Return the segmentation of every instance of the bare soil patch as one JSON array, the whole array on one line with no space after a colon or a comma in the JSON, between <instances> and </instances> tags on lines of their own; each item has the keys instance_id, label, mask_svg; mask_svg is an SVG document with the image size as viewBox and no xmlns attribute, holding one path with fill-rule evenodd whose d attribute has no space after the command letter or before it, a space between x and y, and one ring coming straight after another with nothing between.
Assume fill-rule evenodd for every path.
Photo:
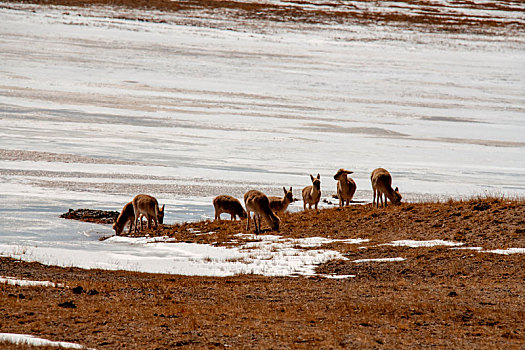
<instances>
[{"instance_id":1,"label":"bare soil patch","mask_svg":"<svg viewBox=\"0 0 525 350\"><path fill-rule=\"evenodd\" d=\"M441 203L406 204L379 210L368 205L284 214L281 234L287 237L369 238L371 242L358 246L335 243L326 248L341 250L349 260L331 261L318 267L318 273L352 274L357 277L337 280L320 277L268 277L245 275L224 278L150 274L52 267L0 258L0 271L4 275L33 280L45 280L66 284L64 288L0 286L0 329L4 332L33 334L47 339L74 342L98 349L128 348L132 349L213 348L466 348L523 348L525 344L525 275L523 254L503 255L443 247L421 248L394 247L380 244L402 239L425 240L438 239L460 241L469 246L481 246L486 249L513 247L525 247L525 203L521 200L479 199ZM231 245L233 235L242 231L244 222L221 221L190 223L164 227L148 234L168 235L182 241ZM404 261L392 263L353 263L356 258L404 257ZM197 235L195 231L210 233Z\"/></svg>"}]
</instances>

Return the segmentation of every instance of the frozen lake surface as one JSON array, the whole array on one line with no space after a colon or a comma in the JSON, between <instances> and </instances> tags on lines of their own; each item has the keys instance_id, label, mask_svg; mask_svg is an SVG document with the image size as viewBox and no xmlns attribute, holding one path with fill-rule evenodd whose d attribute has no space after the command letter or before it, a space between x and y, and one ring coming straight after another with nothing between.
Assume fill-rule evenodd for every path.
<instances>
[{"instance_id":1,"label":"frozen lake surface","mask_svg":"<svg viewBox=\"0 0 525 350\"><path fill-rule=\"evenodd\" d=\"M217 267L212 259L240 259L237 253L178 247L166 252L160 244L97 240L111 233L111 227L69 221L57 217L71 208L119 209L137 193L151 193L167 208L166 223L213 218L212 197L227 193L240 198L248 189L261 189L269 195L281 195L283 186L293 186L295 196L300 198L300 189L310 183L309 174L321 174L323 197L330 197L337 188L333 176L341 166L354 171L358 200L371 200L370 171L379 166L387 168L407 200L488 195L524 196L525 186L525 36L419 32L387 26L351 26L229 22L228 18L215 18L221 25L179 24L169 20L157 23L121 19L109 8L71 9L10 4L0 8L0 254L64 265L81 266L100 253L121 269L141 270L146 245L153 272L221 275L251 271L264 274L312 273L311 265L335 256L330 252L302 260L304 265L283 270ZM290 209L299 211L303 203L297 202ZM86 253L86 259L69 259Z\"/></svg>"}]
</instances>

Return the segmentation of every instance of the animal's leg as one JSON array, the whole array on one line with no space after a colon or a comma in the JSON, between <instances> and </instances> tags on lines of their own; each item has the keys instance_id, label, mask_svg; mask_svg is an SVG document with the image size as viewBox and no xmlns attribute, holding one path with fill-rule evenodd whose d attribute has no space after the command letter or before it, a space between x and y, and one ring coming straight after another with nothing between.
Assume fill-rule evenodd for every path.
<instances>
[{"instance_id":1,"label":"animal's leg","mask_svg":"<svg viewBox=\"0 0 525 350\"><path fill-rule=\"evenodd\" d=\"M255 213L254 216L255 230L256 234L259 234L260 232L260 227L261 219L260 215L257 214L259 213Z\"/></svg>"},{"instance_id":2,"label":"animal's leg","mask_svg":"<svg viewBox=\"0 0 525 350\"><path fill-rule=\"evenodd\" d=\"M135 217L134 220L134 233L137 233L138 223L140 215L137 209L134 208Z\"/></svg>"}]
</instances>

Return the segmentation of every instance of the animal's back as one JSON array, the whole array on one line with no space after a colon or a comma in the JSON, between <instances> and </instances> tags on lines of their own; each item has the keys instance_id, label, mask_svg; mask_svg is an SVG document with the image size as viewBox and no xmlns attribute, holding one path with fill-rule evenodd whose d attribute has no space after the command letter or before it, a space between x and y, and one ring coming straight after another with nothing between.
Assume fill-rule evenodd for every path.
<instances>
[{"instance_id":1,"label":"animal's back","mask_svg":"<svg viewBox=\"0 0 525 350\"><path fill-rule=\"evenodd\" d=\"M134 213L133 204L132 202L128 202L123 208L123 209L119 217L121 216L124 218L128 219L134 217Z\"/></svg>"},{"instance_id":2,"label":"animal's back","mask_svg":"<svg viewBox=\"0 0 525 350\"><path fill-rule=\"evenodd\" d=\"M312 190L313 185L309 185L309 186L304 187L302 191L302 194L303 200L309 199L308 198Z\"/></svg>"},{"instance_id":3,"label":"animal's back","mask_svg":"<svg viewBox=\"0 0 525 350\"><path fill-rule=\"evenodd\" d=\"M247 208L249 207L251 211L265 210L266 209L270 210L270 206L268 197L263 193L257 190L251 190L245 193L244 198L245 204Z\"/></svg>"},{"instance_id":4,"label":"animal's back","mask_svg":"<svg viewBox=\"0 0 525 350\"><path fill-rule=\"evenodd\" d=\"M213 204L216 212L226 212L232 214L243 214L244 210L239 200L234 197L227 195L219 195L213 199Z\"/></svg>"},{"instance_id":5,"label":"animal's back","mask_svg":"<svg viewBox=\"0 0 525 350\"><path fill-rule=\"evenodd\" d=\"M268 197L270 207L274 212L282 210L282 198L274 196L270 196L272 197Z\"/></svg>"},{"instance_id":6,"label":"animal's back","mask_svg":"<svg viewBox=\"0 0 525 350\"><path fill-rule=\"evenodd\" d=\"M382 168L377 168L372 172L371 177L372 186L374 189L379 188L387 187L391 187L392 182L392 178L391 175L386 169Z\"/></svg>"},{"instance_id":7,"label":"animal's back","mask_svg":"<svg viewBox=\"0 0 525 350\"><path fill-rule=\"evenodd\" d=\"M134 197L132 202L135 209L136 211L137 209L141 212L149 213L154 214L156 215L155 210L158 206L158 202L157 202L156 198L146 194L139 194Z\"/></svg>"}]
</instances>

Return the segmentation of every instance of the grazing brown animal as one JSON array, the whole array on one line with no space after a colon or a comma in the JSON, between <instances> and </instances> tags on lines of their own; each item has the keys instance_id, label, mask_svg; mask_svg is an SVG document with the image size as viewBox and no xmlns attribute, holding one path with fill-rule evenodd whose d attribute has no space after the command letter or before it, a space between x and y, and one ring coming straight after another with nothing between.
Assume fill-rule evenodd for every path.
<instances>
[{"instance_id":1,"label":"grazing brown animal","mask_svg":"<svg viewBox=\"0 0 525 350\"><path fill-rule=\"evenodd\" d=\"M283 198L277 197L271 196L273 197L269 197L270 207L271 208L273 212L278 213L283 212L286 210L290 203L294 202L292 191L292 187L288 190L287 191L285 187L283 187L284 194Z\"/></svg>"},{"instance_id":2,"label":"grazing brown animal","mask_svg":"<svg viewBox=\"0 0 525 350\"><path fill-rule=\"evenodd\" d=\"M392 182L392 178L390 173L386 169L378 168L373 171L371 175L371 179L373 191L373 205L376 204L376 193L377 195L377 207L379 207L379 201L381 201L381 206L387 207L387 197L393 204L397 205L400 204L402 197L397 187L393 190L391 186ZM385 197L383 206L383 193Z\"/></svg>"},{"instance_id":3,"label":"grazing brown animal","mask_svg":"<svg viewBox=\"0 0 525 350\"><path fill-rule=\"evenodd\" d=\"M165 205L159 210L158 202L155 198L149 195L143 194L139 194L134 197L132 201L135 217L135 232L137 232L137 223L140 218L140 215L143 214L147 218L148 224L148 228L151 228L151 221L155 222L155 228L157 228L159 223L162 224L163 222Z\"/></svg>"},{"instance_id":4,"label":"grazing brown animal","mask_svg":"<svg viewBox=\"0 0 525 350\"><path fill-rule=\"evenodd\" d=\"M112 226L115 231L115 235L120 235L123 231L125 227L128 222L130 223L129 228L128 234L130 234L135 221L135 216L132 202L128 202L123 208L117 219Z\"/></svg>"},{"instance_id":5,"label":"grazing brown animal","mask_svg":"<svg viewBox=\"0 0 525 350\"><path fill-rule=\"evenodd\" d=\"M312 203L317 211L319 201L321 197L320 182L320 174L317 174L317 176L315 179L310 173L311 182L312 180L312 185L304 187L302 191L303 203L304 210L306 210L307 203L309 205L309 209L312 209Z\"/></svg>"},{"instance_id":6,"label":"grazing brown animal","mask_svg":"<svg viewBox=\"0 0 525 350\"><path fill-rule=\"evenodd\" d=\"M349 205L356 191L356 185L355 181L351 178L346 177L348 174L352 174L354 172L343 169L339 169L337 173L334 175L334 179L338 181L337 186L337 195L339 199L339 205L340 207L344 206L346 200L346 205Z\"/></svg>"},{"instance_id":7,"label":"grazing brown animal","mask_svg":"<svg viewBox=\"0 0 525 350\"><path fill-rule=\"evenodd\" d=\"M213 199L213 205L215 209L215 220L220 220L220 213L227 213L231 215L231 219L232 221L236 219L236 216L239 216L239 218L246 218L247 215L239 200L231 196L227 195L219 195Z\"/></svg>"},{"instance_id":8,"label":"grazing brown animal","mask_svg":"<svg viewBox=\"0 0 525 350\"><path fill-rule=\"evenodd\" d=\"M247 222L246 231L249 232L250 218L250 212L254 211L254 217L253 217L256 235L261 232L260 228L261 216L265 220L272 230L279 231L280 218L275 215L271 209L268 197L263 193L259 191L255 190L251 190L246 192L244 196L244 200L248 218Z\"/></svg>"}]
</instances>

